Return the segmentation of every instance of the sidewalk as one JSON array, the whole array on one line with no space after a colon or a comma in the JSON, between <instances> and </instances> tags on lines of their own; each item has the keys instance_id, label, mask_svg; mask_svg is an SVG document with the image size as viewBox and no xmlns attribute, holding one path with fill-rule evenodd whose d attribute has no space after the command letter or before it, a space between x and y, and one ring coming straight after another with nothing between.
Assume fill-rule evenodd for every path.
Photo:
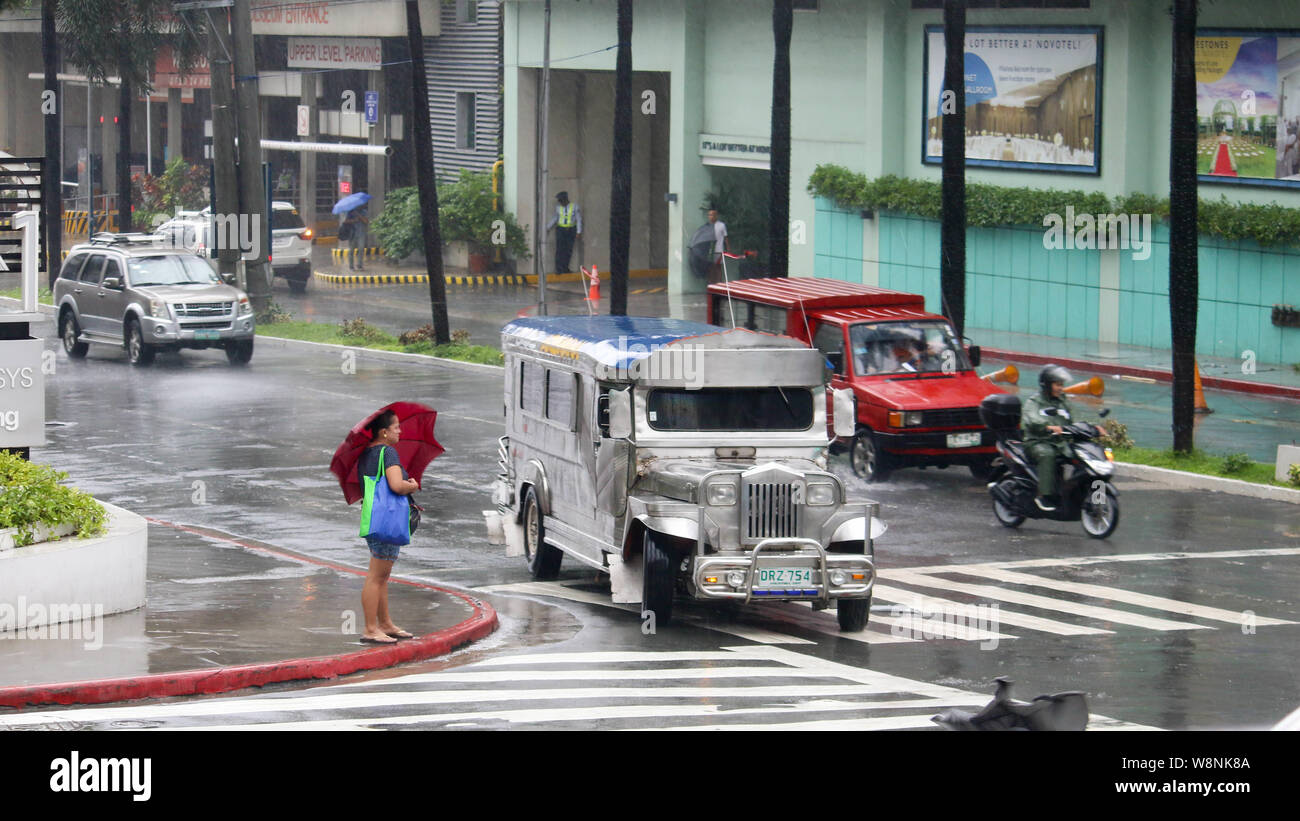
<instances>
[{"instance_id":1,"label":"sidewalk","mask_svg":"<svg viewBox=\"0 0 1300 821\"><path fill-rule=\"evenodd\" d=\"M417 255L398 262L379 254L377 248L367 248L364 257L364 271L351 271L346 250L318 245L313 248L313 271L318 282L340 285L410 284L427 282L427 267L421 256ZM536 285L539 277L528 270L516 274L496 273L472 274L468 268L444 265L444 277L447 284L458 285L483 284ZM585 281L580 271L566 274L547 274L547 283L576 283ZM666 277L666 270L654 269L629 270L629 277L633 279ZM609 283L609 271L601 271L600 276L602 283Z\"/></svg>"},{"instance_id":2,"label":"sidewalk","mask_svg":"<svg viewBox=\"0 0 1300 821\"><path fill-rule=\"evenodd\" d=\"M1133 376L1165 383L1172 381L1170 350L1099 342L1094 340L1066 339L977 328L966 328L965 335L982 348L983 358L1035 365L1054 363L1076 370L1099 374L1104 377ZM1300 400L1300 372L1286 365L1258 363L1254 373L1242 373L1243 359L1198 355L1196 359L1205 388L1236 391L1279 398Z\"/></svg>"},{"instance_id":3,"label":"sidewalk","mask_svg":"<svg viewBox=\"0 0 1300 821\"><path fill-rule=\"evenodd\" d=\"M367 553L359 540L354 568L331 564L248 539L150 519L146 608L104 617L101 621L51 626L48 635L36 628L0 633L0 708L42 704L95 703L226 691L285 681L326 678L433 657L491 633L497 626L497 614L490 606L466 594L400 578L400 558L388 590L394 621L417 637L390 646L359 643L364 624L360 599Z\"/></svg>"}]
</instances>

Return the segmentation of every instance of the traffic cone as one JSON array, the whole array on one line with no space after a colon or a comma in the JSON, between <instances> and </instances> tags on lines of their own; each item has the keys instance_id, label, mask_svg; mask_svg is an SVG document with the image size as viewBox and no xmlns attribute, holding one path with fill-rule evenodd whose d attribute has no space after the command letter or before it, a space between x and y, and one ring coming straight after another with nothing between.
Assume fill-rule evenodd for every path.
<instances>
[{"instance_id":1,"label":"traffic cone","mask_svg":"<svg viewBox=\"0 0 1300 821\"><path fill-rule=\"evenodd\" d=\"M1013 365L1009 365L1002 369L985 375L980 378L993 382L1000 382L1010 384L1018 384L1018 368Z\"/></svg>"},{"instance_id":2,"label":"traffic cone","mask_svg":"<svg viewBox=\"0 0 1300 821\"><path fill-rule=\"evenodd\" d=\"M1104 392L1104 383L1101 377L1095 376L1087 380L1065 388L1066 393L1075 395L1088 394L1095 396L1101 396Z\"/></svg>"},{"instance_id":3,"label":"traffic cone","mask_svg":"<svg viewBox=\"0 0 1300 821\"><path fill-rule=\"evenodd\" d=\"M591 278L591 284L587 298L594 302L598 302L600 298L599 287L599 277L597 264L593 264L590 276Z\"/></svg>"},{"instance_id":4,"label":"traffic cone","mask_svg":"<svg viewBox=\"0 0 1300 821\"><path fill-rule=\"evenodd\" d=\"M1213 413L1213 409L1209 408L1204 397L1201 378L1198 364L1194 362L1194 413L1201 414Z\"/></svg>"}]
</instances>

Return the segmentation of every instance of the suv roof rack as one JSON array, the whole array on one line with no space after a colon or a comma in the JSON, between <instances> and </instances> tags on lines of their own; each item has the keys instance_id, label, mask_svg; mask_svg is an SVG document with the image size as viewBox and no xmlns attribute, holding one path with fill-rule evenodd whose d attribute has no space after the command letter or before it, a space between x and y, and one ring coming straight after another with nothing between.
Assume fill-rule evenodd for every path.
<instances>
[{"instance_id":1,"label":"suv roof rack","mask_svg":"<svg viewBox=\"0 0 1300 821\"><path fill-rule=\"evenodd\" d=\"M113 245L155 243L157 235L136 232L132 233L98 232L90 237L89 243L99 245Z\"/></svg>"}]
</instances>

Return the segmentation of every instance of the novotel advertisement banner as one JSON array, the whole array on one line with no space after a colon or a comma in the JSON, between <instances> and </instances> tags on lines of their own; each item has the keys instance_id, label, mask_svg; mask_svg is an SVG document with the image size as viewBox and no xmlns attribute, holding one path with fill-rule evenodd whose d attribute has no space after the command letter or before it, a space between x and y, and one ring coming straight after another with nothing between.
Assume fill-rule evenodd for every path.
<instances>
[{"instance_id":1,"label":"novotel advertisement banner","mask_svg":"<svg viewBox=\"0 0 1300 821\"><path fill-rule=\"evenodd\" d=\"M1223 32L1198 32L1195 61L1197 86L1198 147L1198 172L1202 181L1261 184L1300 187L1300 32L1227 31Z\"/></svg>"},{"instance_id":2,"label":"novotel advertisement banner","mask_svg":"<svg viewBox=\"0 0 1300 821\"><path fill-rule=\"evenodd\" d=\"M1098 173L1101 31L1095 28L967 27L964 56L966 122L965 153L967 164L1038 170ZM942 115L955 112L955 98L944 89L945 42L942 26L927 26L925 52L923 162L942 163Z\"/></svg>"},{"instance_id":3,"label":"novotel advertisement banner","mask_svg":"<svg viewBox=\"0 0 1300 821\"><path fill-rule=\"evenodd\" d=\"M13 340L0 340L0 448L44 447L45 401L42 356L44 341L40 339L17 339Z\"/></svg>"}]
</instances>

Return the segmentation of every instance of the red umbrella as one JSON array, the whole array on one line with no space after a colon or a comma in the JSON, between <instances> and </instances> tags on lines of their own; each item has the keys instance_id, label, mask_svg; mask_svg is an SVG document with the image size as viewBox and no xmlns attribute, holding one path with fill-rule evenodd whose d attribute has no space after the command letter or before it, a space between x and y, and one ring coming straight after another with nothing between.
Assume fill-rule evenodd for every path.
<instances>
[{"instance_id":1,"label":"red umbrella","mask_svg":"<svg viewBox=\"0 0 1300 821\"><path fill-rule=\"evenodd\" d=\"M364 491L357 475L357 463L373 439L366 426L379 415L389 410L396 412L401 425L401 437L396 446L402 465L411 477L419 481L428 464L445 451L433 435L437 412L429 407L414 402L395 402L372 413L353 427L332 458L330 470L338 478L347 503L351 504L364 498Z\"/></svg>"}]
</instances>

